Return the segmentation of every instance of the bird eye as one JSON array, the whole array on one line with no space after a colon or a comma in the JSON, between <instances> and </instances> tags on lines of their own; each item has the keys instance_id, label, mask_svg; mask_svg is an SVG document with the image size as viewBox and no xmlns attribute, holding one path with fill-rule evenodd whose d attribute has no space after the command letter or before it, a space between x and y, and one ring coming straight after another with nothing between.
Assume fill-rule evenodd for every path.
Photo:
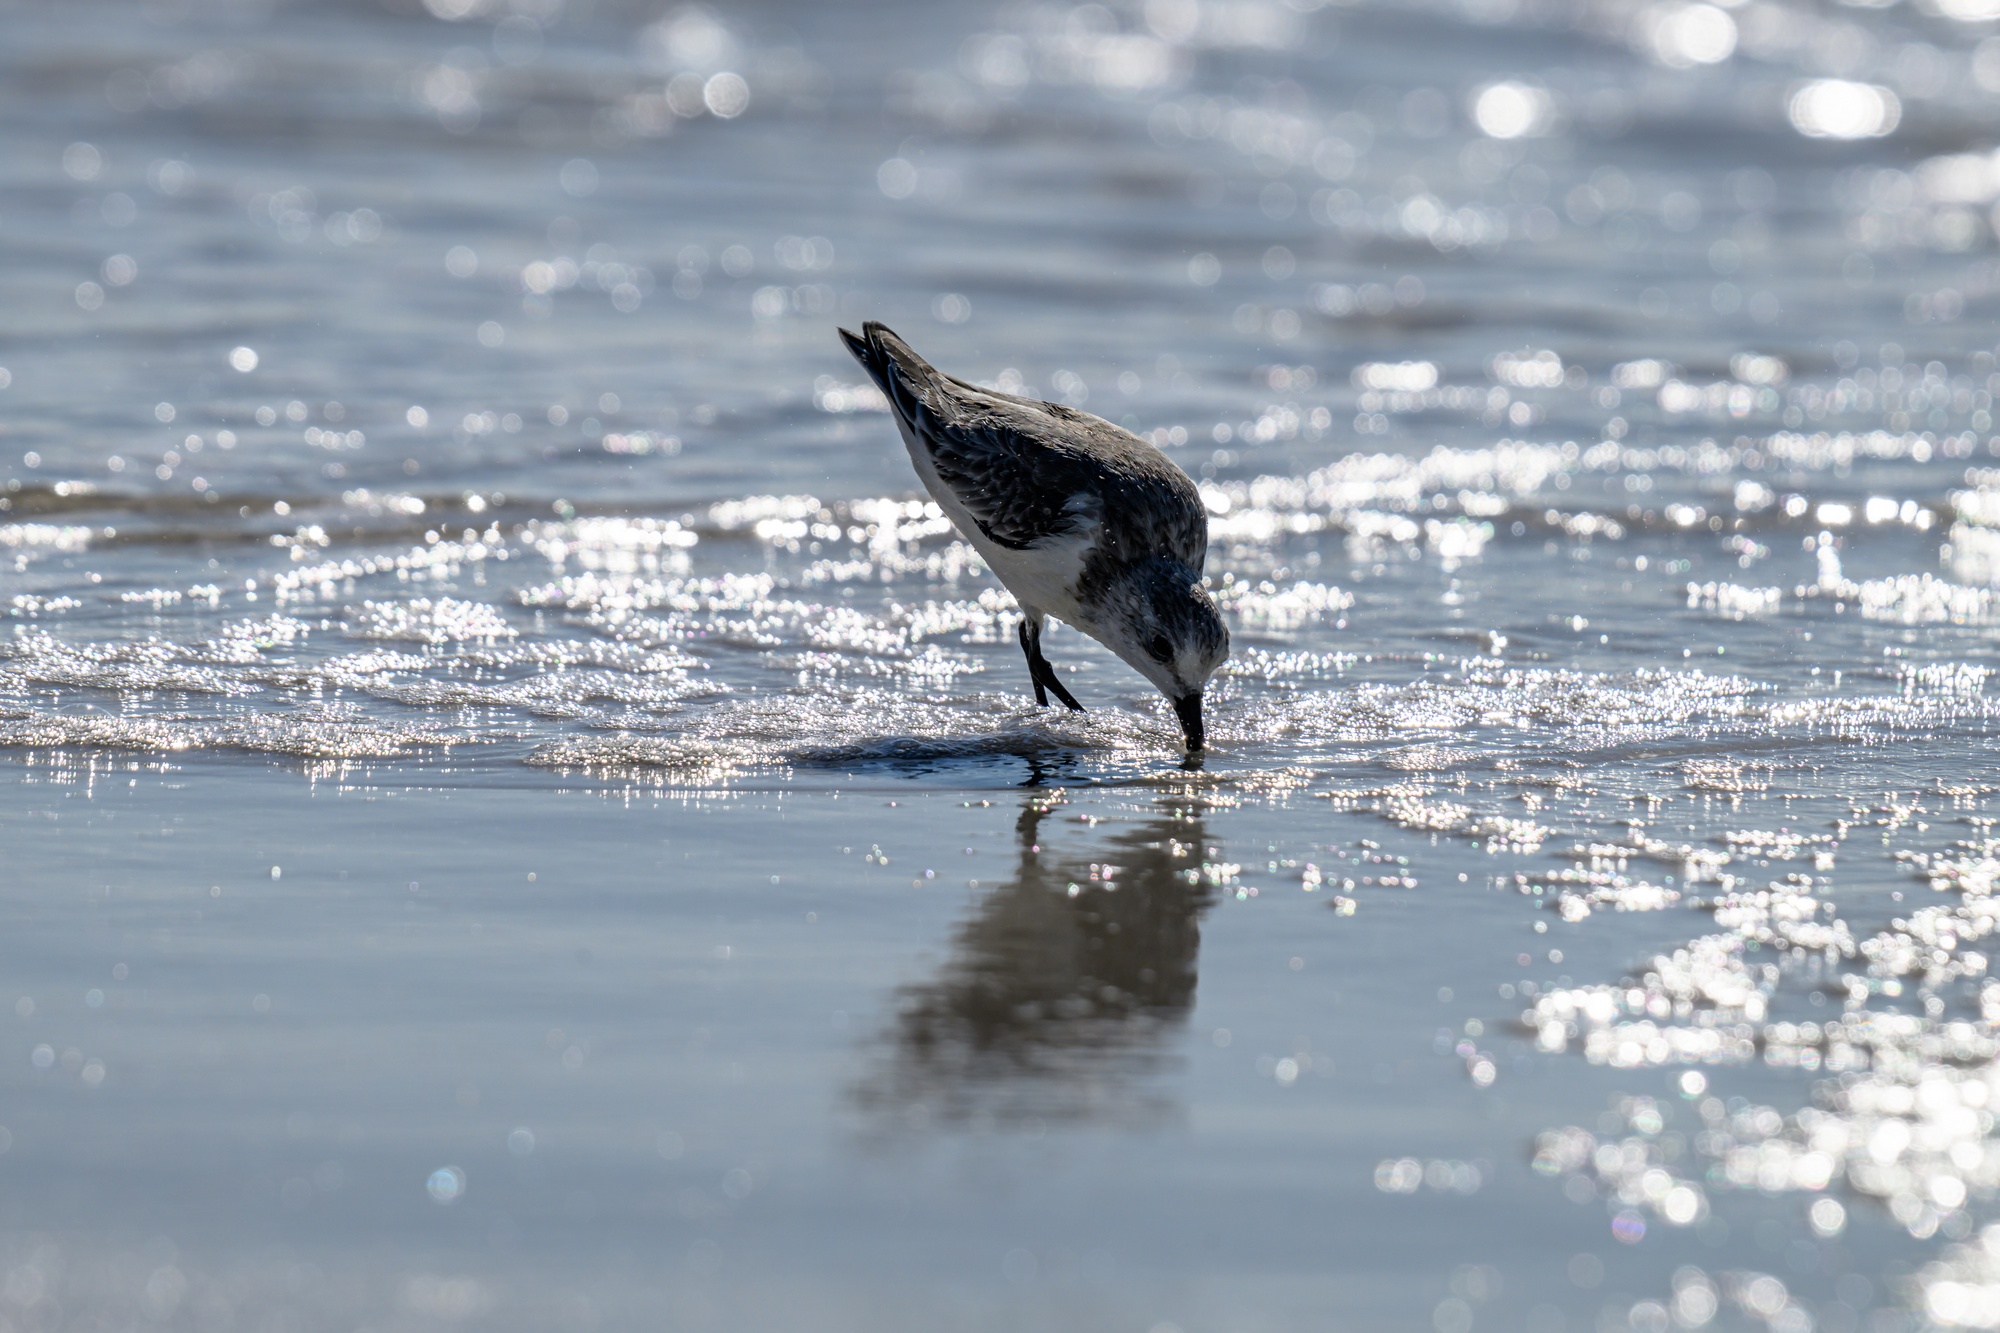
<instances>
[{"instance_id":1,"label":"bird eye","mask_svg":"<svg viewBox=\"0 0 2000 1333\"><path fill-rule=\"evenodd\" d=\"M1164 634L1154 636L1146 647L1149 655L1159 662L1165 663L1172 657L1172 649L1169 641Z\"/></svg>"}]
</instances>

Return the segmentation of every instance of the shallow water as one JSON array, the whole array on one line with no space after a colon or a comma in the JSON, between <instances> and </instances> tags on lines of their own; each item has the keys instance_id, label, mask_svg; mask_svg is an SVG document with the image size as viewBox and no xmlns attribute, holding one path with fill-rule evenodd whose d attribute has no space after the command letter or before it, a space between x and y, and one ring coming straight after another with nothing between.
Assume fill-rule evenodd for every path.
<instances>
[{"instance_id":1,"label":"shallow water","mask_svg":"<svg viewBox=\"0 0 2000 1333\"><path fill-rule=\"evenodd\" d=\"M15 1012L0 1083L0 1319L7 1327L969 1329L1891 1330L1999 1326L2000 1004L1984 948L1995 922L1993 633L2000 620L2000 438L1993 433L1998 12L1981 5L1263 4L662 8L427 0L428 7L158 4L4 8L0 377L0 966ZM1211 690L1208 760L1183 767L1171 714L1096 644L1058 628L1049 652L1090 713L1033 709L1006 595L917 490L882 407L832 333L880 317L953 373L1088 407L1147 435L1202 481L1235 657Z\"/></svg>"}]
</instances>

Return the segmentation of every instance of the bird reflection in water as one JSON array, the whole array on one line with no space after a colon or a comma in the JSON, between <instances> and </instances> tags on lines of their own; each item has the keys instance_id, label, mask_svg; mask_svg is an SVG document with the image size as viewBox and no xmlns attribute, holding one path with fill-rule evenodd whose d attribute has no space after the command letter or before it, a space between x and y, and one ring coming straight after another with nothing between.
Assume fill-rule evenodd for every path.
<instances>
[{"instance_id":1,"label":"bird reflection in water","mask_svg":"<svg viewBox=\"0 0 2000 1333\"><path fill-rule=\"evenodd\" d=\"M1033 797L1017 823L1018 865L1013 877L983 898L953 940L950 956L934 979L905 988L882 1061L855 1093L864 1112L906 1125L1157 1118L1171 1105L1152 1081L1194 1005L1201 920L1215 899L1201 872L1205 842L1200 809L1188 798L1169 798L1154 818L1126 827L1087 852L1067 852L1043 841L1060 826L1061 794Z\"/></svg>"}]
</instances>

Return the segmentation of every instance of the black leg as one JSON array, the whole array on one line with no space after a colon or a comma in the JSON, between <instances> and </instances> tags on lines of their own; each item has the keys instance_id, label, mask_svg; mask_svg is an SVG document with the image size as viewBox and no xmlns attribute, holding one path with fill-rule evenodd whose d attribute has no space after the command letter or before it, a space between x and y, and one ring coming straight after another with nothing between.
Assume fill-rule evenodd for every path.
<instances>
[{"instance_id":1,"label":"black leg","mask_svg":"<svg viewBox=\"0 0 2000 1333\"><path fill-rule=\"evenodd\" d=\"M1038 644L1039 634L1031 634L1031 621L1024 618L1019 627L1018 636L1029 666L1033 688L1038 706L1047 706L1048 701L1046 689L1038 663L1042 660Z\"/></svg>"},{"instance_id":2,"label":"black leg","mask_svg":"<svg viewBox=\"0 0 2000 1333\"><path fill-rule=\"evenodd\" d=\"M1052 692L1071 711L1085 711L1083 707L1059 680L1040 648L1040 635L1041 623L1038 619L1022 621L1020 636L1034 682L1038 704L1046 706L1047 700L1045 689Z\"/></svg>"},{"instance_id":3,"label":"black leg","mask_svg":"<svg viewBox=\"0 0 2000 1333\"><path fill-rule=\"evenodd\" d=\"M1047 662L1046 658L1041 658L1041 665L1047 684L1057 697L1070 711L1079 712L1087 711L1055 675L1052 665Z\"/></svg>"}]
</instances>

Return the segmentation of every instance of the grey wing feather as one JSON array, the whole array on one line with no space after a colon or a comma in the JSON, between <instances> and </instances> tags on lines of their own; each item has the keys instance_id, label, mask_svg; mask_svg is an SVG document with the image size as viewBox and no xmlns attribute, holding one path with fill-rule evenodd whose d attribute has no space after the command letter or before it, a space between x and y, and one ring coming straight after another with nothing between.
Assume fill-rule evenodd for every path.
<instances>
[{"instance_id":1,"label":"grey wing feather","mask_svg":"<svg viewBox=\"0 0 2000 1333\"><path fill-rule=\"evenodd\" d=\"M1163 551L1200 573L1207 545L1206 513L1192 480L1154 447L1101 418L1066 407L984 390L936 372L883 325L864 324L865 339L844 334L850 348L882 388L895 412L927 450L939 476L992 541L1019 550L1100 522L1099 553L1112 560L1140 558Z\"/></svg>"},{"instance_id":2,"label":"grey wing feather","mask_svg":"<svg viewBox=\"0 0 2000 1333\"><path fill-rule=\"evenodd\" d=\"M912 423L917 436L926 446L939 476L992 541L1019 550L1072 531L1102 509L1086 478L1074 475L1076 469L1042 443L998 423L967 421L955 424L942 421L934 414L925 411Z\"/></svg>"}]
</instances>

